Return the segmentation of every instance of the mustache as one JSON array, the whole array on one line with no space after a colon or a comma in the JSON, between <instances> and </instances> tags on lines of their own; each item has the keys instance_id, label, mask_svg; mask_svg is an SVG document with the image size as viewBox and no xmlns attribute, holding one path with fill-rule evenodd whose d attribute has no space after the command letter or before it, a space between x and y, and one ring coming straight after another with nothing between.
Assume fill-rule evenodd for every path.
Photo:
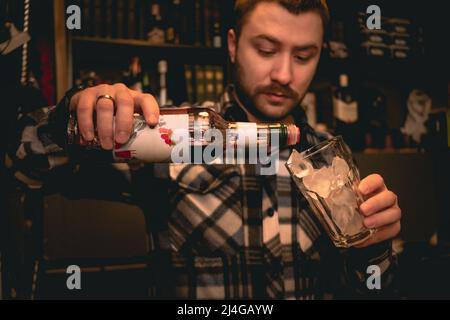
<instances>
[{"instance_id":1,"label":"mustache","mask_svg":"<svg viewBox=\"0 0 450 320\"><path fill-rule=\"evenodd\" d=\"M298 99L299 95L296 91L287 86L283 86L279 84L275 83L272 83L271 85L258 87L255 90L257 94L269 93L276 94L280 94L289 98L294 99Z\"/></svg>"}]
</instances>

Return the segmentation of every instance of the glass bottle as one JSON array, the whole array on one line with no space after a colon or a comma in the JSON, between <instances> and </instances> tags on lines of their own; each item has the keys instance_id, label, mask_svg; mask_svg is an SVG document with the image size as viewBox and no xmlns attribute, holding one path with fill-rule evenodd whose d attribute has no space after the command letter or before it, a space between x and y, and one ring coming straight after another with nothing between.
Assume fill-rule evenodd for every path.
<instances>
[{"instance_id":1,"label":"glass bottle","mask_svg":"<svg viewBox=\"0 0 450 320\"><path fill-rule=\"evenodd\" d=\"M258 157L298 143L300 139L300 129L296 126L277 123L228 122L221 115L211 108L200 107L160 108L159 123L153 128L148 125L142 115L135 114L132 133L129 140L124 144L115 144L113 151L102 149L97 133L92 141L85 141L79 131L75 115L70 115L67 132L68 151L74 156L92 160L99 159L116 162L129 162L135 160L153 163L161 162L206 163L236 163L236 160L245 158L243 163L251 163L252 155Z\"/></svg>"}]
</instances>

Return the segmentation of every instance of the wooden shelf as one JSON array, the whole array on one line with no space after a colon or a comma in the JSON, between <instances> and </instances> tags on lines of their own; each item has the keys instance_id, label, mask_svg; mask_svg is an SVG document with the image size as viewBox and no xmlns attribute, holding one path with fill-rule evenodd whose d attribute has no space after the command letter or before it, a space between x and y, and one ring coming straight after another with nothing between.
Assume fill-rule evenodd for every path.
<instances>
[{"instance_id":1,"label":"wooden shelf","mask_svg":"<svg viewBox=\"0 0 450 320\"><path fill-rule=\"evenodd\" d=\"M381 155L379 156L388 155L416 155L420 156L421 155L425 156L430 155L437 155L437 156L441 155L446 156L450 155L450 148L446 150L442 149L442 150L421 151L416 148L410 148L390 149L381 149L367 148L358 152L353 153L366 156L376 156Z\"/></svg>"},{"instance_id":2,"label":"wooden shelf","mask_svg":"<svg viewBox=\"0 0 450 320\"><path fill-rule=\"evenodd\" d=\"M225 48L216 48L200 46L186 45L162 44L151 44L144 40L128 39L111 39L75 36L70 38L74 64L74 70L87 69L91 69L98 70L108 68L126 69L131 57L135 56L139 56L144 64L148 63L156 65L157 61L164 59L168 61L170 66L182 65L187 64L193 65L197 64L202 65L219 65L226 66L228 61L227 52Z\"/></svg>"},{"instance_id":3,"label":"wooden shelf","mask_svg":"<svg viewBox=\"0 0 450 320\"><path fill-rule=\"evenodd\" d=\"M156 49L183 50L209 51L214 52L221 53L225 51L224 48L219 48L200 46L193 45L175 44L166 43L158 44L152 44L145 40L131 39L117 39L109 38L91 37L87 37L75 36L71 38L73 41L99 44L122 45L126 46L143 47L153 48Z\"/></svg>"},{"instance_id":4,"label":"wooden shelf","mask_svg":"<svg viewBox=\"0 0 450 320\"><path fill-rule=\"evenodd\" d=\"M360 153L367 154L415 154L420 153L417 148L410 148L390 149L380 149L370 148L366 148Z\"/></svg>"},{"instance_id":5,"label":"wooden shelf","mask_svg":"<svg viewBox=\"0 0 450 320\"><path fill-rule=\"evenodd\" d=\"M393 84L406 83L414 83L419 82L423 79L411 75L420 74L428 76L433 79L438 76L440 72L428 61L423 57L412 57L404 59L381 58L366 56L359 52L355 52L352 56L347 59L339 59L331 58L325 55L321 57L316 77L326 79L332 79L336 81L339 74L343 72L351 74L352 78L356 78L358 82L365 79L377 80L383 82L389 82Z\"/></svg>"}]
</instances>

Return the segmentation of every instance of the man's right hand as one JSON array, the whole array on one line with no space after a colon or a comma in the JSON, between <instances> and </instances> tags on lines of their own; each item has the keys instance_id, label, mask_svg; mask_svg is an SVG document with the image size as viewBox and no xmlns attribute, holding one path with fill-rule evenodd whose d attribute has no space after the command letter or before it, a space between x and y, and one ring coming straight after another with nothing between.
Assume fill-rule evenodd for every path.
<instances>
[{"instance_id":1,"label":"man's right hand","mask_svg":"<svg viewBox=\"0 0 450 320\"><path fill-rule=\"evenodd\" d=\"M123 144L128 140L131 133L133 122L133 114L138 113L142 114L149 125L154 126L158 123L159 113L159 107L155 98L151 95L138 92L127 88L124 84L118 83L119 84L109 85L104 84L84 89L73 96L70 102L70 110L76 112L79 129L84 139L90 142L94 137L94 110L96 114L96 127L102 148L107 149L112 149L114 144L114 136L115 142ZM112 100L108 99L97 99L103 95L108 95L114 98L116 105L116 113L114 121L114 105Z\"/></svg>"}]
</instances>

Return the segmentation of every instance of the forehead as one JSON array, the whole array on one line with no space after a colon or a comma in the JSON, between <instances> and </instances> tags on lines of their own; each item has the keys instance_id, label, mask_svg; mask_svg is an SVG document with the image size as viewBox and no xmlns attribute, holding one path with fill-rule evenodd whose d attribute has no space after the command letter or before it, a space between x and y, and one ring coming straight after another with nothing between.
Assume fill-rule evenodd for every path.
<instances>
[{"instance_id":1,"label":"forehead","mask_svg":"<svg viewBox=\"0 0 450 320\"><path fill-rule=\"evenodd\" d=\"M307 42L314 42L319 43L322 41L323 29L321 17L319 13L312 11L302 12L297 15L292 13L277 3L263 2L258 4L252 12L248 15L244 24L242 27L241 34L250 37L254 37L262 34L271 36L279 40L284 43L291 43L295 45L301 44Z\"/></svg>"}]
</instances>

